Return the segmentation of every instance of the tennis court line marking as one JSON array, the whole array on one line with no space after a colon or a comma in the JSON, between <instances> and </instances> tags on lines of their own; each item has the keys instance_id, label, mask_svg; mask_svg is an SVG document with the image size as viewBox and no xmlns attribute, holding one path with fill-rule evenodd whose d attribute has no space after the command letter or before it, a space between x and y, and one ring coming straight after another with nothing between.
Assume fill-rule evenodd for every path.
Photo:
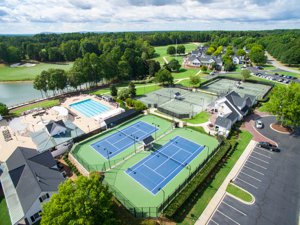
<instances>
[{"instance_id":1,"label":"tennis court line marking","mask_svg":"<svg viewBox=\"0 0 300 225\"><path fill-rule=\"evenodd\" d=\"M209 220L218 225L219 225L219 224L212 219Z\"/></svg>"},{"instance_id":2,"label":"tennis court line marking","mask_svg":"<svg viewBox=\"0 0 300 225\"><path fill-rule=\"evenodd\" d=\"M167 177L156 186L151 190L153 190L163 183L168 177L170 177L171 174L173 174L174 171L177 171L177 169L181 167L183 165L179 164L173 171L173 172L168 175ZM193 160L196 156L193 155L195 154L190 154L190 155L186 160L185 159L183 163L182 161L182 164L186 163L192 156L194 156ZM193 153L197 153L198 149L199 149L203 146L201 146ZM170 158L168 158L164 163L169 160L173 160ZM181 170L177 172L176 176L177 175L178 175L183 168ZM172 155L172 156L176 154L177 152L176 153ZM174 144L172 143L171 143L172 145ZM199 154L201 152L200 150ZM171 180L168 182L169 183ZM179 149L181 149L180 147Z\"/></svg>"},{"instance_id":3,"label":"tennis court line marking","mask_svg":"<svg viewBox=\"0 0 300 225\"><path fill-rule=\"evenodd\" d=\"M245 174L245 175L250 177L260 182L263 182L261 180L254 177L246 173L241 171L240 173Z\"/></svg>"},{"instance_id":4,"label":"tennis court line marking","mask_svg":"<svg viewBox=\"0 0 300 225\"><path fill-rule=\"evenodd\" d=\"M221 203L223 203L230 207L241 214L245 216L246 216L248 215L243 212L232 206L224 201Z\"/></svg>"},{"instance_id":5,"label":"tennis court line marking","mask_svg":"<svg viewBox=\"0 0 300 225\"><path fill-rule=\"evenodd\" d=\"M272 158L269 156L267 156L261 153L254 151L252 152L255 153L270 159Z\"/></svg>"},{"instance_id":6,"label":"tennis court line marking","mask_svg":"<svg viewBox=\"0 0 300 225\"><path fill-rule=\"evenodd\" d=\"M246 165L243 166L261 175L265 175L264 174L251 168L252 167L249 167Z\"/></svg>"},{"instance_id":7,"label":"tennis court line marking","mask_svg":"<svg viewBox=\"0 0 300 225\"><path fill-rule=\"evenodd\" d=\"M251 163L255 165L264 169L268 169L267 168L255 163L248 159L247 162Z\"/></svg>"},{"instance_id":8,"label":"tennis court line marking","mask_svg":"<svg viewBox=\"0 0 300 225\"><path fill-rule=\"evenodd\" d=\"M148 168L148 169L152 171L158 175L162 178L164 179L167 177L165 177L157 172L157 171L154 170L145 164L143 164L144 166Z\"/></svg>"},{"instance_id":9,"label":"tennis court line marking","mask_svg":"<svg viewBox=\"0 0 300 225\"><path fill-rule=\"evenodd\" d=\"M249 156L251 157L258 160L267 164L268 164L270 163L266 161L251 155Z\"/></svg>"},{"instance_id":10,"label":"tennis court line marking","mask_svg":"<svg viewBox=\"0 0 300 225\"><path fill-rule=\"evenodd\" d=\"M232 221L237 224L240 225L240 224L227 215L223 213L218 209L217 208L217 212L218 212L224 216Z\"/></svg>"},{"instance_id":11,"label":"tennis court line marking","mask_svg":"<svg viewBox=\"0 0 300 225\"><path fill-rule=\"evenodd\" d=\"M166 156L166 160L155 168L155 170L159 168L167 162L169 161L169 159L174 161L177 162L177 160L175 161L176 160L172 157L175 155L182 150L181 149L181 148L178 147L172 143L171 146L172 148L174 145L174 149L176 149L175 153L173 155L169 156L168 157L166 153L161 153L163 151L160 151L161 156L162 154L165 158ZM182 163L178 161L178 163L183 164L185 163L183 161ZM192 154L189 154L190 157Z\"/></svg>"},{"instance_id":12,"label":"tennis court line marking","mask_svg":"<svg viewBox=\"0 0 300 225\"><path fill-rule=\"evenodd\" d=\"M248 182L247 182L242 179L238 177L235 179L237 179L255 188L256 189L257 189L259 188L253 185Z\"/></svg>"}]
</instances>

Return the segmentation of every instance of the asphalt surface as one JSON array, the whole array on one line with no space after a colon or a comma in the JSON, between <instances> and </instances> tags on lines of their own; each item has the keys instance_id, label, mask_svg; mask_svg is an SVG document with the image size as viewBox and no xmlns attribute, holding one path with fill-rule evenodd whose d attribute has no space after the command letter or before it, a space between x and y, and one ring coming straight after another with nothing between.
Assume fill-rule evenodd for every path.
<instances>
[{"instance_id":1,"label":"asphalt surface","mask_svg":"<svg viewBox=\"0 0 300 225\"><path fill-rule=\"evenodd\" d=\"M292 135L284 134L280 134L272 130L269 125L275 121L275 117L263 117L261 119L265 125L263 129L258 130L264 135L272 139L277 142L281 151L280 153L272 152L256 147L252 152L237 177L233 182L251 193L255 198L254 204L250 205L245 204L227 195L220 204L208 224L218 224L265 225L299 225L300 194L300 129Z\"/></svg>"}]
</instances>

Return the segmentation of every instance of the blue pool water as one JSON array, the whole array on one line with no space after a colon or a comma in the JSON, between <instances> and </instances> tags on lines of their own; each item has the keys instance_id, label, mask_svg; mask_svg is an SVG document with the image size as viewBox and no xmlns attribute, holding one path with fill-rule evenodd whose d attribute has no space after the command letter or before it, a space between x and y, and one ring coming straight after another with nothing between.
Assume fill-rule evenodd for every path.
<instances>
[{"instance_id":1,"label":"blue pool water","mask_svg":"<svg viewBox=\"0 0 300 225\"><path fill-rule=\"evenodd\" d=\"M91 99L88 99L86 100L71 104L70 107L78 111L87 117L92 117L100 114L109 110L110 109L106 106L102 104Z\"/></svg>"}]
</instances>

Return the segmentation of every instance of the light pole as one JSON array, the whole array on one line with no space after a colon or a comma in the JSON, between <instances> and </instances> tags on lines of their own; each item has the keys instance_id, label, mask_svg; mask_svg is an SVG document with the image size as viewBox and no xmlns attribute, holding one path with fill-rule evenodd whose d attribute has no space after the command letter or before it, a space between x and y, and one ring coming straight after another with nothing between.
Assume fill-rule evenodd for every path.
<instances>
[{"instance_id":1,"label":"light pole","mask_svg":"<svg viewBox=\"0 0 300 225\"><path fill-rule=\"evenodd\" d=\"M157 127L159 127L159 125L155 123L153 123L151 124L155 126L155 141L157 138L157 129L158 131Z\"/></svg>"},{"instance_id":2,"label":"light pole","mask_svg":"<svg viewBox=\"0 0 300 225\"><path fill-rule=\"evenodd\" d=\"M162 209L162 214L164 211L165 197L165 192L163 188L161 186L158 190L160 191L161 190L163 194L163 198Z\"/></svg>"},{"instance_id":3,"label":"light pole","mask_svg":"<svg viewBox=\"0 0 300 225\"><path fill-rule=\"evenodd\" d=\"M107 157L110 170L111 168L110 160L109 153L109 152L107 148L104 148L105 151L106 149L107 155Z\"/></svg>"}]
</instances>

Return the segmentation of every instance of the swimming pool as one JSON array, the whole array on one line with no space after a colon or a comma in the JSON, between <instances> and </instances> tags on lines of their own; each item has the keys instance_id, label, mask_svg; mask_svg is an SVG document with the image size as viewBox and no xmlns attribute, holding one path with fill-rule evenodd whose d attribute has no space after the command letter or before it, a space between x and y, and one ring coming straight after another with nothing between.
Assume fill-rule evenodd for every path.
<instances>
[{"instance_id":1,"label":"swimming pool","mask_svg":"<svg viewBox=\"0 0 300 225\"><path fill-rule=\"evenodd\" d=\"M92 117L100 114L109 110L110 110L109 107L106 106L98 102L91 99L87 99L87 100L82 101L71 104L70 107L78 111L87 117Z\"/></svg>"}]
</instances>

